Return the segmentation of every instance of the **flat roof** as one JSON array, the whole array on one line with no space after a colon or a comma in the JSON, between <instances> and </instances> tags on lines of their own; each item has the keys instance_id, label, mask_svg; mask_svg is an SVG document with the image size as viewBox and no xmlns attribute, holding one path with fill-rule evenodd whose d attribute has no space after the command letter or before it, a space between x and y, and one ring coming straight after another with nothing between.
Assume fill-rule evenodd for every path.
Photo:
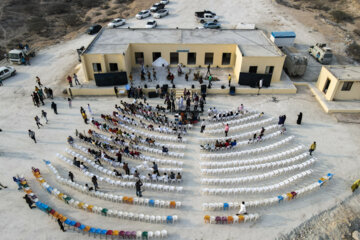
<instances>
[{"instance_id":1,"label":"flat roof","mask_svg":"<svg viewBox=\"0 0 360 240\"><path fill-rule=\"evenodd\" d=\"M218 30L202 29L137 29L119 28L115 29L111 28L105 28L99 33L88 47L85 52L89 54L116 54L125 52L129 44L143 43L156 44L237 44L244 56L282 56L283 54L272 41L271 42L261 30L225 29Z\"/></svg>"},{"instance_id":2,"label":"flat roof","mask_svg":"<svg viewBox=\"0 0 360 240\"><path fill-rule=\"evenodd\" d=\"M323 66L326 68L340 81L360 81L360 66L348 65L329 65L327 66Z\"/></svg>"},{"instance_id":3,"label":"flat roof","mask_svg":"<svg viewBox=\"0 0 360 240\"><path fill-rule=\"evenodd\" d=\"M283 31L285 32L271 32L271 35L276 38L295 38L296 36L295 32L291 32L287 31L288 32Z\"/></svg>"}]
</instances>

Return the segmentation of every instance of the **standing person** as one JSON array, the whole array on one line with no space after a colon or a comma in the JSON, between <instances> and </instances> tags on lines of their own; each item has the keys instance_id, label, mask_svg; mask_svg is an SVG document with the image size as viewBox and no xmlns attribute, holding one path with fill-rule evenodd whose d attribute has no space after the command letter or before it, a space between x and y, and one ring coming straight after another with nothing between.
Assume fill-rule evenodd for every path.
<instances>
[{"instance_id":1,"label":"standing person","mask_svg":"<svg viewBox=\"0 0 360 240\"><path fill-rule=\"evenodd\" d=\"M70 170L68 174L68 175L72 183L73 181L74 183L74 176L72 172Z\"/></svg>"},{"instance_id":2,"label":"standing person","mask_svg":"<svg viewBox=\"0 0 360 240\"><path fill-rule=\"evenodd\" d=\"M246 215L247 214L245 202L243 201L240 206L240 210L239 211L236 215Z\"/></svg>"},{"instance_id":3,"label":"standing person","mask_svg":"<svg viewBox=\"0 0 360 240\"><path fill-rule=\"evenodd\" d=\"M76 85L81 85L76 74L74 72L73 77L74 80Z\"/></svg>"},{"instance_id":4,"label":"standing person","mask_svg":"<svg viewBox=\"0 0 360 240\"><path fill-rule=\"evenodd\" d=\"M20 180L18 176L16 178L14 175L13 180L18 186L18 190L22 190L23 188L23 187L20 182Z\"/></svg>"},{"instance_id":5,"label":"standing person","mask_svg":"<svg viewBox=\"0 0 360 240\"><path fill-rule=\"evenodd\" d=\"M156 72L154 68L153 69L153 73L152 71L153 75L153 80L156 81L157 79Z\"/></svg>"},{"instance_id":6,"label":"standing person","mask_svg":"<svg viewBox=\"0 0 360 240\"><path fill-rule=\"evenodd\" d=\"M84 112L81 114L83 119L86 125L87 124L89 123L87 122L88 120L87 116L85 112Z\"/></svg>"},{"instance_id":7,"label":"standing person","mask_svg":"<svg viewBox=\"0 0 360 240\"><path fill-rule=\"evenodd\" d=\"M71 98L68 98L68 102L69 108L72 108L72 102Z\"/></svg>"},{"instance_id":8,"label":"standing person","mask_svg":"<svg viewBox=\"0 0 360 240\"><path fill-rule=\"evenodd\" d=\"M53 101L51 104L51 108L53 109L55 114L58 114L57 110L57 106Z\"/></svg>"},{"instance_id":9,"label":"standing person","mask_svg":"<svg viewBox=\"0 0 360 240\"><path fill-rule=\"evenodd\" d=\"M302 113L301 111L298 115L297 122L298 125L301 125L302 119Z\"/></svg>"},{"instance_id":10,"label":"standing person","mask_svg":"<svg viewBox=\"0 0 360 240\"><path fill-rule=\"evenodd\" d=\"M205 129L206 125L205 126L205 121L204 118L201 124L201 131L200 131L202 134Z\"/></svg>"},{"instance_id":11,"label":"standing person","mask_svg":"<svg viewBox=\"0 0 360 240\"><path fill-rule=\"evenodd\" d=\"M207 67L207 71L206 75L211 75L210 70L211 65L209 64Z\"/></svg>"},{"instance_id":12,"label":"standing person","mask_svg":"<svg viewBox=\"0 0 360 240\"><path fill-rule=\"evenodd\" d=\"M117 98L118 96L118 89L115 85L114 87L114 91Z\"/></svg>"},{"instance_id":13,"label":"standing person","mask_svg":"<svg viewBox=\"0 0 360 240\"><path fill-rule=\"evenodd\" d=\"M131 85L133 84L133 77L131 72L129 75L130 86Z\"/></svg>"},{"instance_id":14,"label":"standing person","mask_svg":"<svg viewBox=\"0 0 360 240\"><path fill-rule=\"evenodd\" d=\"M34 140L35 143L37 143L35 136L35 132L29 129L28 132L29 137Z\"/></svg>"},{"instance_id":15,"label":"standing person","mask_svg":"<svg viewBox=\"0 0 360 240\"><path fill-rule=\"evenodd\" d=\"M37 75L36 77L36 81L40 89L42 86L43 86L41 82L39 77Z\"/></svg>"},{"instance_id":16,"label":"standing person","mask_svg":"<svg viewBox=\"0 0 360 240\"><path fill-rule=\"evenodd\" d=\"M228 135L229 130L229 126L227 123L225 126L225 137L229 136Z\"/></svg>"},{"instance_id":17,"label":"standing person","mask_svg":"<svg viewBox=\"0 0 360 240\"><path fill-rule=\"evenodd\" d=\"M151 82L152 80L151 79L151 75L150 71L147 71L147 73L148 81Z\"/></svg>"},{"instance_id":18,"label":"standing person","mask_svg":"<svg viewBox=\"0 0 360 240\"><path fill-rule=\"evenodd\" d=\"M7 186L5 186L0 183L0 190L2 190L2 188L7 188Z\"/></svg>"},{"instance_id":19,"label":"standing person","mask_svg":"<svg viewBox=\"0 0 360 240\"><path fill-rule=\"evenodd\" d=\"M187 72L185 75L185 80L188 81L189 77Z\"/></svg>"},{"instance_id":20,"label":"standing person","mask_svg":"<svg viewBox=\"0 0 360 240\"><path fill-rule=\"evenodd\" d=\"M259 84L258 82L258 87L259 91L258 89L258 94L257 95L261 94L260 93L260 91L263 86L263 79L260 79Z\"/></svg>"},{"instance_id":21,"label":"standing person","mask_svg":"<svg viewBox=\"0 0 360 240\"><path fill-rule=\"evenodd\" d=\"M141 187L143 184L139 178L138 181L136 183L136 196L141 197L142 197L142 194Z\"/></svg>"},{"instance_id":22,"label":"standing person","mask_svg":"<svg viewBox=\"0 0 360 240\"><path fill-rule=\"evenodd\" d=\"M63 232L67 232L66 231L64 228L63 224L60 219L57 219L58 224L59 224L60 228Z\"/></svg>"},{"instance_id":23,"label":"standing person","mask_svg":"<svg viewBox=\"0 0 360 240\"><path fill-rule=\"evenodd\" d=\"M89 104L87 104L88 108L88 110L91 116L93 114L91 108Z\"/></svg>"},{"instance_id":24,"label":"standing person","mask_svg":"<svg viewBox=\"0 0 360 240\"><path fill-rule=\"evenodd\" d=\"M94 185L95 190L96 192L98 188L97 177L95 175L92 177L92 182Z\"/></svg>"},{"instance_id":25,"label":"standing person","mask_svg":"<svg viewBox=\"0 0 360 240\"><path fill-rule=\"evenodd\" d=\"M232 78L231 79L231 74L229 74L228 77L229 88L231 86L231 82Z\"/></svg>"},{"instance_id":26,"label":"standing person","mask_svg":"<svg viewBox=\"0 0 360 240\"><path fill-rule=\"evenodd\" d=\"M309 151L311 157L313 155L311 154L315 151L316 147L316 143L315 140L311 146L310 145Z\"/></svg>"},{"instance_id":27,"label":"standing person","mask_svg":"<svg viewBox=\"0 0 360 240\"><path fill-rule=\"evenodd\" d=\"M72 79L70 75L67 76L67 80L68 82L70 87L73 87L72 83Z\"/></svg>"},{"instance_id":28,"label":"standing person","mask_svg":"<svg viewBox=\"0 0 360 240\"><path fill-rule=\"evenodd\" d=\"M53 99L53 90L50 88L48 88L48 91L51 99Z\"/></svg>"},{"instance_id":29,"label":"standing person","mask_svg":"<svg viewBox=\"0 0 360 240\"><path fill-rule=\"evenodd\" d=\"M0 86L3 86L3 83L1 79L0 80Z\"/></svg>"},{"instance_id":30,"label":"standing person","mask_svg":"<svg viewBox=\"0 0 360 240\"><path fill-rule=\"evenodd\" d=\"M40 122L40 118L36 115L34 119L35 119L36 124L38 128L39 130L41 125L42 126L43 126Z\"/></svg>"},{"instance_id":31,"label":"standing person","mask_svg":"<svg viewBox=\"0 0 360 240\"><path fill-rule=\"evenodd\" d=\"M211 88L212 84L212 77L213 79L212 75L208 75L210 76L208 77L209 83L208 88Z\"/></svg>"},{"instance_id":32,"label":"standing person","mask_svg":"<svg viewBox=\"0 0 360 240\"><path fill-rule=\"evenodd\" d=\"M158 174L159 173L157 164L154 162L153 163L153 168L152 166L154 173Z\"/></svg>"},{"instance_id":33,"label":"standing person","mask_svg":"<svg viewBox=\"0 0 360 240\"><path fill-rule=\"evenodd\" d=\"M25 200L28 205L30 209L36 208L37 207L33 206L33 202L30 197L26 194L23 198L24 200L25 198Z\"/></svg>"}]
</instances>

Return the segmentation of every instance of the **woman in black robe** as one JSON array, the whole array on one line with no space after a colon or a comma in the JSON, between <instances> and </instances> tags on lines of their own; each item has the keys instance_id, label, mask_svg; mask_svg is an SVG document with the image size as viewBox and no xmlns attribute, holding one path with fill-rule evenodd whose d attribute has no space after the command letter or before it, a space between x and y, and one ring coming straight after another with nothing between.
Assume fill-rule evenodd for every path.
<instances>
[{"instance_id":1,"label":"woman in black robe","mask_svg":"<svg viewBox=\"0 0 360 240\"><path fill-rule=\"evenodd\" d=\"M297 122L298 125L301 125L302 117L302 113L301 111L298 115Z\"/></svg>"}]
</instances>

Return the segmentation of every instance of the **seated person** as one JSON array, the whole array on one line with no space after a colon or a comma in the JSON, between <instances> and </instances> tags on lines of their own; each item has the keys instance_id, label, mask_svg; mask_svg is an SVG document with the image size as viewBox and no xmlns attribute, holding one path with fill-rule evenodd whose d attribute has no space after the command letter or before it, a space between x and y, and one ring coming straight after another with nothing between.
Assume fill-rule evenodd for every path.
<instances>
[{"instance_id":1,"label":"seated person","mask_svg":"<svg viewBox=\"0 0 360 240\"><path fill-rule=\"evenodd\" d=\"M120 177L122 177L122 174L115 169L113 171L115 174L115 176Z\"/></svg>"},{"instance_id":2,"label":"seated person","mask_svg":"<svg viewBox=\"0 0 360 240\"><path fill-rule=\"evenodd\" d=\"M158 174L154 171L152 175L151 176L153 181L156 181L157 180Z\"/></svg>"},{"instance_id":3,"label":"seated person","mask_svg":"<svg viewBox=\"0 0 360 240\"><path fill-rule=\"evenodd\" d=\"M174 180L175 178L175 174L176 173L172 172L170 174L170 179Z\"/></svg>"},{"instance_id":4,"label":"seated person","mask_svg":"<svg viewBox=\"0 0 360 240\"><path fill-rule=\"evenodd\" d=\"M177 175L176 174L176 179L179 180L183 179L182 178L181 174L180 173L179 171Z\"/></svg>"},{"instance_id":5,"label":"seated person","mask_svg":"<svg viewBox=\"0 0 360 240\"><path fill-rule=\"evenodd\" d=\"M231 143L231 147L233 147L237 145L237 143L236 139L232 142Z\"/></svg>"},{"instance_id":6,"label":"seated person","mask_svg":"<svg viewBox=\"0 0 360 240\"><path fill-rule=\"evenodd\" d=\"M181 141L182 141L182 138L179 132L178 136L178 140Z\"/></svg>"},{"instance_id":7,"label":"seated person","mask_svg":"<svg viewBox=\"0 0 360 240\"><path fill-rule=\"evenodd\" d=\"M167 149L164 145L162 148L162 152L164 153L168 153L168 147Z\"/></svg>"}]
</instances>

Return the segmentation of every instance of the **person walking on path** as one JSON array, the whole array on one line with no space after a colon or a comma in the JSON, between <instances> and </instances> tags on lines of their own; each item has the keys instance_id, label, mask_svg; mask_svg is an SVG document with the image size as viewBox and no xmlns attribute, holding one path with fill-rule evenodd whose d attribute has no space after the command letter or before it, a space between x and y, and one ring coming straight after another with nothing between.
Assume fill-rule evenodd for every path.
<instances>
[{"instance_id":1,"label":"person walking on path","mask_svg":"<svg viewBox=\"0 0 360 240\"><path fill-rule=\"evenodd\" d=\"M212 77L213 79L212 75L208 75L210 76L208 77L209 83L208 88L211 88L212 84Z\"/></svg>"},{"instance_id":2,"label":"person walking on path","mask_svg":"<svg viewBox=\"0 0 360 240\"><path fill-rule=\"evenodd\" d=\"M20 182L20 180L18 176L16 178L14 175L13 180L18 186L18 190L22 190L23 188Z\"/></svg>"},{"instance_id":3,"label":"person walking on path","mask_svg":"<svg viewBox=\"0 0 360 240\"><path fill-rule=\"evenodd\" d=\"M76 74L74 72L73 77L74 81L76 85L81 85Z\"/></svg>"},{"instance_id":4,"label":"person walking on path","mask_svg":"<svg viewBox=\"0 0 360 240\"><path fill-rule=\"evenodd\" d=\"M303 115L301 111L298 115L297 122L298 125L301 125L302 119L302 115Z\"/></svg>"},{"instance_id":5,"label":"person walking on path","mask_svg":"<svg viewBox=\"0 0 360 240\"><path fill-rule=\"evenodd\" d=\"M94 175L92 178L92 182L94 186L96 192L98 188L97 177Z\"/></svg>"},{"instance_id":6,"label":"person walking on path","mask_svg":"<svg viewBox=\"0 0 360 240\"><path fill-rule=\"evenodd\" d=\"M29 137L34 140L35 143L37 143L35 136L35 132L29 129L28 132Z\"/></svg>"},{"instance_id":7,"label":"person walking on path","mask_svg":"<svg viewBox=\"0 0 360 240\"><path fill-rule=\"evenodd\" d=\"M52 101L51 106L52 110L53 109L55 114L58 114L57 110L57 106L54 101L53 103Z\"/></svg>"},{"instance_id":8,"label":"person walking on path","mask_svg":"<svg viewBox=\"0 0 360 240\"><path fill-rule=\"evenodd\" d=\"M48 122L47 116L47 112L44 111L44 110L42 110L41 115L46 121L46 125Z\"/></svg>"},{"instance_id":9,"label":"person walking on path","mask_svg":"<svg viewBox=\"0 0 360 240\"><path fill-rule=\"evenodd\" d=\"M38 128L39 130L41 125L42 126L43 126L40 122L40 118L36 115L34 119L35 119L36 124Z\"/></svg>"},{"instance_id":10,"label":"person walking on path","mask_svg":"<svg viewBox=\"0 0 360 240\"><path fill-rule=\"evenodd\" d=\"M311 157L313 155L311 154L315 151L316 147L316 142L314 141L311 145L309 151Z\"/></svg>"},{"instance_id":11,"label":"person walking on path","mask_svg":"<svg viewBox=\"0 0 360 240\"><path fill-rule=\"evenodd\" d=\"M229 126L227 123L225 126L225 137L229 136L228 135L229 130Z\"/></svg>"},{"instance_id":12,"label":"person walking on path","mask_svg":"<svg viewBox=\"0 0 360 240\"><path fill-rule=\"evenodd\" d=\"M230 88L232 77L231 79L231 74L228 75L228 80L229 86Z\"/></svg>"},{"instance_id":13,"label":"person walking on path","mask_svg":"<svg viewBox=\"0 0 360 240\"><path fill-rule=\"evenodd\" d=\"M70 75L67 76L67 80L68 82L70 87L73 87L72 83L72 79Z\"/></svg>"},{"instance_id":14,"label":"person walking on path","mask_svg":"<svg viewBox=\"0 0 360 240\"><path fill-rule=\"evenodd\" d=\"M205 129L206 125L205 126L205 121L204 118L201 124L201 128L200 132L203 133Z\"/></svg>"},{"instance_id":15,"label":"person walking on path","mask_svg":"<svg viewBox=\"0 0 360 240\"><path fill-rule=\"evenodd\" d=\"M38 85L40 89L42 86L43 86L41 82L39 77L37 75L36 78L36 82Z\"/></svg>"},{"instance_id":16,"label":"person walking on path","mask_svg":"<svg viewBox=\"0 0 360 240\"><path fill-rule=\"evenodd\" d=\"M69 108L72 108L72 99L70 98L67 99L68 101Z\"/></svg>"},{"instance_id":17,"label":"person walking on path","mask_svg":"<svg viewBox=\"0 0 360 240\"><path fill-rule=\"evenodd\" d=\"M156 81L157 80L155 68L153 68L153 73L152 71L154 81Z\"/></svg>"},{"instance_id":18,"label":"person walking on path","mask_svg":"<svg viewBox=\"0 0 360 240\"><path fill-rule=\"evenodd\" d=\"M142 194L141 187L143 184L139 178L138 181L136 183L136 196L141 197L142 197Z\"/></svg>"},{"instance_id":19,"label":"person walking on path","mask_svg":"<svg viewBox=\"0 0 360 240\"><path fill-rule=\"evenodd\" d=\"M30 197L26 194L23 198L24 200L25 198L25 200L28 205L30 209L36 208L37 207L33 206L33 202Z\"/></svg>"},{"instance_id":20,"label":"person walking on path","mask_svg":"<svg viewBox=\"0 0 360 240\"><path fill-rule=\"evenodd\" d=\"M70 170L68 174L68 175L71 181L74 182L74 176L72 172Z\"/></svg>"},{"instance_id":21,"label":"person walking on path","mask_svg":"<svg viewBox=\"0 0 360 240\"><path fill-rule=\"evenodd\" d=\"M90 104L87 104L88 108L88 110L91 116L93 114L92 111L91 106L90 108Z\"/></svg>"},{"instance_id":22,"label":"person walking on path","mask_svg":"<svg viewBox=\"0 0 360 240\"><path fill-rule=\"evenodd\" d=\"M59 223L60 229L64 232L66 232L66 229L65 231L64 226L60 219L57 219L58 225Z\"/></svg>"}]
</instances>

